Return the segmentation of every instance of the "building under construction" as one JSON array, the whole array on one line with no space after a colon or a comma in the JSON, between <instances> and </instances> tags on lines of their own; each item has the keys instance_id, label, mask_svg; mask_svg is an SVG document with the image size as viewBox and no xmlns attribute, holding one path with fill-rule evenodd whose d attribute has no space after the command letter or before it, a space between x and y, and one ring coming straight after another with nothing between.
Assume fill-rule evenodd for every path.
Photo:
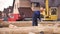
<instances>
[{"instance_id":1,"label":"building under construction","mask_svg":"<svg viewBox=\"0 0 60 34\"><path fill-rule=\"evenodd\" d=\"M14 6L9 7L4 9L4 12L9 13L10 12L14 14L16 13L21 15L23 17L24 14L25 16L25 18L31 18L33 13L33 9L32 9L35 3L40 3L41 6L46 8L46 5L45 0L14 0L13 5ZM56 1L58 0L49 0L48 3L49 3L49 7L57 7L58 12L57 10L56 13L57 11L57 20L60 20L60 14L59 16L60 10L59 12L60 8L60 0ZM9 11L10 8L11 11ZM27 15L27 13L28 13L28 14Z\"/></svg>"},{"instance_id":2,"label":"building under construction","mask_svg":"<svg viewBox=\"0 0 60 34\"><path fill-rule=\"evenodd\" d=\"M14 17L15 18L11 18L13 21L3 21L5 22L1 21L1 22L0 26L1 24L0 33L1 34L60 34L60 21L57 20L60 20L60 13L59 15L60 11L60 0L14 0L13 5L14 6L9 6L9 8L5 8L4 10L4 14L5 13L9 14L7 13L13 13ZM33 9L35 5L35 3L40 3L41 7L45 8L47 10L45 11L44 12L44 13L41 14L44 16L43 19L47 20L45 19L50 20L54 20L52 21L43 21L41 22L37 21L39 22L38 25L39 26L32 26L32 21L30 20L31 21L26 20L28 21L15 21L17 18L18 20L18 15L22 16L20 18L20 19L24 19L22 18L24 14L25 16L25 18L32 18L33 11L36 9ZM44 14L45 12L46 12L46 14ZM55 10L56 7L56 11ZM53 12L54 10L55 12ZM49 10L50 10L50 11L49 12ZM56 18L56 19L55 20L55 18ZM13 19L14 19L15 20L13 20Z\"/></svg>"}]
</instances>

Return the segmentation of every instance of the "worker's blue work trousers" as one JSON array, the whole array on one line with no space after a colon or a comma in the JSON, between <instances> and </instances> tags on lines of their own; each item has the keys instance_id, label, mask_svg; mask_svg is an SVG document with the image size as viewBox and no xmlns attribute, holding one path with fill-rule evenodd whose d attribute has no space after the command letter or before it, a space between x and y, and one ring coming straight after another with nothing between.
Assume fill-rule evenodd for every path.
<instances>
[{"instance_id":1,"label":"worker's blue work trousers","mask_svg":"<svg viewBox=\"0 0 60 34\"><path fill-rule=\"evenodd\" d=\"M37 19L38 17L40 21L41 20L40 15L39 15L32 17L32 23L33 21L32 26L38 26L38 21Z\"/></svg>"}]
</instances>

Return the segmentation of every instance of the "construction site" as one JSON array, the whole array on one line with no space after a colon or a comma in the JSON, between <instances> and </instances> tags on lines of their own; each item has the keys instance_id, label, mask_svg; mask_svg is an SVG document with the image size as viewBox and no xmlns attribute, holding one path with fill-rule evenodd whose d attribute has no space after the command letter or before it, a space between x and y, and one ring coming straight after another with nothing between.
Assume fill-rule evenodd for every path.
<instances>
[{"instance_id":1,"label":"construction site","mask_svg":"<svg viewBox=\"0 0 60 34\"><path fill-rule=\"evenodd\" d=\"M9 16L7 21L6 19L7 19L6 17L5 22L2 18L1 20L0 18L0 34L60 34L60 0L13 0L12 6L7 7L9 8L4 8L4 9L1 14L1 11L0 13L0 17L1 19L1 16L5 14L5 12L7 16L8 14L10 17ZM42 13L39 15L41 15L40 19L41 17L41 20L37 20L38 22L38 26L32 26L33 21L32 18L33 20L32 16L34 12L35 11L38 10L43 10L39 13ZM3 12L4 14L2 14ZM40 7L37 7L38 6Z\"/></svg>"}]
</instances>

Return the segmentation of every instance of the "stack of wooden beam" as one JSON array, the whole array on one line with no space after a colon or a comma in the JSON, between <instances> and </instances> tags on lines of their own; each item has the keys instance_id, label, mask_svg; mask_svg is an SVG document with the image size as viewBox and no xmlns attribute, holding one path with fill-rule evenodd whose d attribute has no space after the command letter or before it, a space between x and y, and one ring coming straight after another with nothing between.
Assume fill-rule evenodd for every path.
<instances>
[{"instance_id":1,"label":"stack of wooden beam","mask_svg":"<svg viewBox=\"0 0 60 34\"><path fill-rule=\"evenodd\" d=\"M0 34L32 34L30 33L35 34L40 34L40 32L43 32L45 34L60 34L60 23L58 22L41 22L37 25L39 26L32 26L32 22L30 21L26 21L28 22L22 21L24 22L18 22L14 23L16 22L12 23L8 23L8 27L7 28L3 27L5 28L0 28ZM5 24L6 26L6 23Z\"/></svg>"}]
</instances>

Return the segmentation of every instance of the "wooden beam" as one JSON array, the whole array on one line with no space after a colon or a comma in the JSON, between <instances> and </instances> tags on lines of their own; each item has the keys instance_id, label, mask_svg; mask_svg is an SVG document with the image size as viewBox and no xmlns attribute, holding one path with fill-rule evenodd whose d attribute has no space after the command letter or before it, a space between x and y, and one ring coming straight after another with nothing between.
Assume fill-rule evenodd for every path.
<instances>
[{"instance_id":1,"label":"wooden beam","mask_svg":"<svg viewBox=\"0 0 60 34\"><path fill-rule=\"evenodd\" d=\"M32 26L32 21L19 21L17 22L5 22L1 25L5 26L9 26L9 24L10 24L20 27L28 27ZM48 22L41 22L37 25L40 26L38 25L42 26L40 25L45 26L53 26L60 27L60 22L59 21L57 22L50 22L46 21Z\"/></svg>"},{"instance_id":2,"label":"wooden beam","mask_svg":"<svg viewBox=\"0 0 60 34\"><path fill-rule=\"evenodd\" d=\"M11 34L12 33L24 33L35 32L35 33L43 31L45 34L45 32L52 33L60 33L60 28L56 27L44 26L33 26L35 27L31 26L33 27L22 27L10 28L0 28L0 33L5 33L3 32L7 33L6 32Z\"/></svg>"}]
</instances>

